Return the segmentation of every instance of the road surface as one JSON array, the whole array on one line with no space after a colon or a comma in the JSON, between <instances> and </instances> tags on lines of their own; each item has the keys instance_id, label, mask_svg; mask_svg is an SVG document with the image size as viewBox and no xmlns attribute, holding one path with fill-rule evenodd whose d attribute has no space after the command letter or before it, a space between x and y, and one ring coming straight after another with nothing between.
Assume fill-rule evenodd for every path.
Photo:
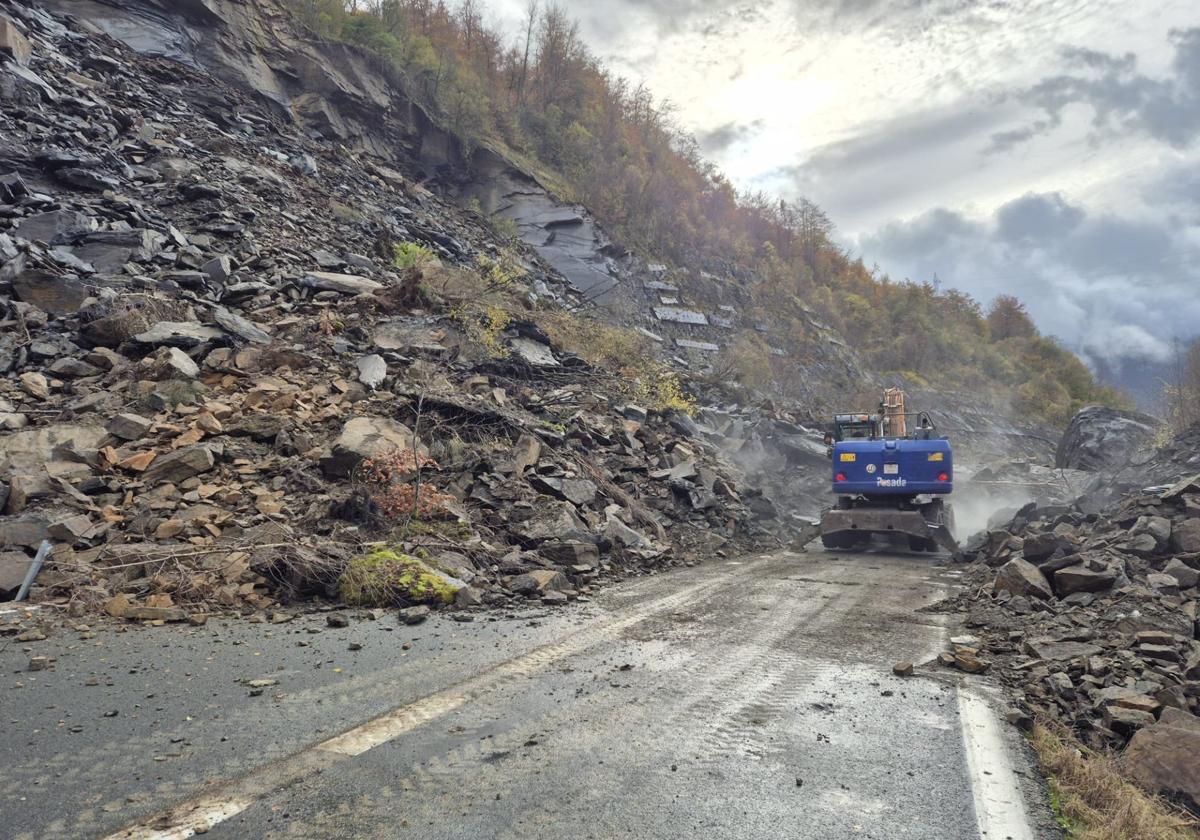
<instances>
[{"instance_id":1,"label":"road surface","mask_svg":"<svg viewBox=\"0 0 1200 840\"><path fill-rule=\"evenodd\" d=\"M952 588L955 574L927 556L878 553L845 558L816 550L709 563L615 586L593 603L476 617L467 624L440 615L415 628L398 625L393 613L331 629L321 613L278 625L223 621L200 628L98 628L67 632L27 646L1 642L0 663L8 672L0 737L0 835L15 838L184 838L203 831L215 838L764 838L1055 838L1039 782L1019 741L992 713L984 681L928 667L905 679L891 674L895 661L926 662L945 646L948 617L915 610L941 599ZM56 656L54 670L26 673L29 654Z\"/></svg>"}]
</instances>

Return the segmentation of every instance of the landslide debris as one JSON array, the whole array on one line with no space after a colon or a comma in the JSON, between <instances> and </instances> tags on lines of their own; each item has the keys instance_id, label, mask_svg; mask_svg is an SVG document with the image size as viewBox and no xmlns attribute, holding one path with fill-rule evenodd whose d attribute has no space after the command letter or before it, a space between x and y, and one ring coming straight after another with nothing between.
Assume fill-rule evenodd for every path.
<instances>
[{"instance_id":1,"label":"landslide debris","mask_svg":"<svg viewBox=\"0 0 1200 840\"><path fill-rule=\"evenodd\" d=\"M702 426L681 410L631 402L627 381L560 348L537 325L538 314L580 305L577 294L527 248L422 188L402 157L387 160L315 140L223 82L184 64L136 55L109 38L30 5L9 3L3 30L14 42L0 58L0 552L0 597L11 597L43 539L54 547L31 593L34 601L148 621L174 621L219 609L253 611L312 595L394 604L452 600L466 606L535 599L552 604L587 595L602 578L651 571L767 537L779 514L761 493L740 483L714 438L715 414Z\"/></svg>"},{"instance_id":2,"label":"landslide debris","mask_svg":"<svg viewBox=\"0 0 1200 840\"><path fill-rule=\"evenodd\" d=\"M1018 700L1011 719L1027 723L1035 713L1061 721L1090 746L1123 749L1123 763L1132 777L1200 815L1200 787L1195 770L1200 747L1200 587L1200 473L1196 464L1200 443L1200 427L1195 427L1157 451L1130 451L1142 476L1171 476L1170 483L1140 487L1093 511L1078 503L1025 505L1006 525L978 534L965 549L969 593L960 600L969 626L981 635L978 654L1014 691Z\"/></svg>"}]
</instances>

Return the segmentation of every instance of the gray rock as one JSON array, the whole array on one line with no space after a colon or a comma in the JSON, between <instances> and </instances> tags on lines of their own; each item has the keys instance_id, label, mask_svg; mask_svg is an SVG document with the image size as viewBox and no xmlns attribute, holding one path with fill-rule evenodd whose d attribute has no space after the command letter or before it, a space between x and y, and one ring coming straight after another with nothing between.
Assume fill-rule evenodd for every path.
<instances>
[{"instance_id":1,"label":"gray rock","mask_svg":"<svg viewBox=\"0 0 1200 840\"><path fill-rule=\"evenodd\" d=\"M566 576L556 570L536 569L516 577L509 583L509 589L516 593L532 597L542 596L548 592L555 591L561 592L570 588L570 583Z\"/></svg>"},{"instance_id":2,"label":"gray rock","mask_svg":"<svg viewBox=\"0 0 1200 840\"><path fill-rule=\"evenodd\" d=\"M148 329L134 336L133 340L141 344L156 345L166 345L188 349L223 338L225 334L220 329L204 326L197 322L178 322L164 321L155 324Z\"/></svg>"},{"instance_id":3,"label":"gray rock","mask_svg":"<svg viewBox=\"0 0 1200 840\"><path fill-rule=\"evenodd\" d=\"M39 270L29 270L23 272L13 280L13 291L18 299L54 316L63 316L77 314L91 293L86 285L78 279Z\"/></svg>"},{"instance_id":4,"label":"gray rock","mask_svg":"<svg viewBox=\"0 0 1200 840\"><path fill-rule=\"evenodd\" d=\"M1049 582L1039 569L1024 559L1014 558L999 569L993 585L993 590L997 592L1009 592L1014 595L1030 596L1046 600L1054 596Z\"/></svg>"},{"instance_id":5,"label":"gray rock","mask_svg":"<svg viewBox=\"0 0 1200 840\"><path fill-rule=\"evenodd\" d=\"M258 344L270 344L272 336L263 329L238 313L229 310L222 307L213 307L213 319L222 329L247 341Z\"/></svg>"},{"instance_id":6,"label":"gray rock","mask_svg":"<svg viewBox=\"0 0 1200 840\"><path fill-rule=\"evenodd\" d=\"M21 551L2 551L0 555L0 597L7 599L14 596L22 583L33 558Z\"/></svg>"},{"instance_id":7,"label":"gray rock","mask_svg":"<svg viewBox=\"0 0 1200 840\"><path fill-rule=\"evenodd\" d=\"M375 390L383 383L387 375L387 366L383 358L377 354L371 354L360 358L355 362L358 370L358 381L370 389Z\"/></svg>"},{"instance_id":8,"label":"gray rock","mask_svg":"<svg viewBox=\"0 0 1200 840\"><path fill-rule=\"evenodd\" d=\"M321 466L326 476L332 478L344 478L349 476L363 459L376 458L399 451L411 451L414 445L412 431L399 422L387 418L371 417L356 417L347 422L332 447L330 454L321 460ZM418 443L417 450L421 455L427 455L426 448Z\"/></svg>"},{"instance_id":9,"label":"gray rock","mask_svg":"<svg viewBox=\"0 0 1200 840\"><path fill-rule=\"evenodd\" d=\"M556 367L560 364L555 358L552 351L547 345L527 338L520 337L512 339L509 343L515 355L522 359L531 365L541 367Z\"/></svg>"},{"instance_id":10,"label":"gray rock","mask_svg":"<svg viewBox=\"0 0 1200 840\"><path fill-rule=\"evenodd\" d=\"M151 420L132 413L122 413L116 415L109 420L105 429L114 436L129 441L138 440L145 436L152 424Z\"/></svg>"},{"instance_id":11,"label":"gray rock","mask_svg":"<svg viewBox=\"0 0 1200 840\"><path fill-rule=\"evenodd\" d=\"M425 621L431 614L431 608L425 605L414 606L403 608L398 611L398 618L400 622L406 625L416 625Z\"/></svg>"},{"instance_id":12,"label":"gray rock","mask_svg":"<svg viewBox=\"0 0 1200 840\"><path fill-rule=\"evenodd\" d=\"M1102 406L1089 406L1077 413L1070 423L1059 444L1056 455L1056 467L1095 471L1110 470L1125 466L1135 452L1150 445L1161 424L1155 418L1139 413L1122 411Z\"/></svg>"},{"instance_id":13,"label":"gray rock","mask_svg":"<svg viewBox=\"0 0 1200 840\"><path fill-rule=\"evenodd\" d=\"M587 528L577 515L573 507L569 503L551 501L547 499L544 504L539 504L525 520L510 523L510 533L527 544L539 544L550 540L565 541L575 541L588 536Z\"/></svg>"},{"instance_id":14,"label":"gray rock","mask_svg":"<svg viewBox=\"0 0 1200 840\"><path fill-rule=\"evenodd\" d=\"M28 65L32 51L31 43L16 27L12 20L6 16L0 14L0 53L6 55L19 66L24 67Z\"/></svg>"},{"instance_id":15,"label":"gray rock","mask_svg":"<svg viewBox=\"0 0 1200 840\"><path fill-rule=\"evenodd\" d=\"M550 541L542 544L538 550L541 555L557 565L566 566L586 565L592 567L596 566L599 561L599 550L595 544L586 542L566 542Z\"/></svg>"},{"instance_id":16,"label":"gray rock","mask_svg":"<svg viewBox=\"0 0 1200 840\"><path fill-rule=\"evenodd\" d=\"M1148 574L1146 579L1147 585L1161 594L1168 595L1176 595L1179 591L1179 581L1172 575L1156 572Z\"/></svg>"},{"instance_id":17,"label":"gray rock","mask_svg":"<svg viewBox=\"0 0 1200 840\"><path fill-rule=\"evenodd\" d=\"M1186 804L1194 810L1200 810L1200 761L1195 760L1200 753L1200 719L1186 711L1167 707L1158 722L1151 722L1134 734L1122 756L1123 764L1138 781L1161 794Z\"/></svg>"},{"instance_id":18,"label":"gray rock","mask_svg":"<svg viewBox=\"0 0 1200 840\"><path fill-rule=\"evenodd\" d=\"M228 256L221 255L201 265L200 269L212 282L223 284L232 274L232 262Z\"/></svg>"},{"instance_id":19,"label":"gray rock","mask_svg":"<svg viewBox=\"0 0 1200 840\"><path fill-rule=\"evenodd\" d=\"M1054 573L1054 586L1060 597L1065 596L1078 592L1101 592L1110 589L1114 584L1118 577L1117 573L1110 568L1095 570L1081 564L1061 569Z\"/></svg>"},{"instance_id":20,"label":"gray rock","mask_svg":"<svg viewBox=\"0 0 1200 840\"><path fill-rule=\"evenodd\" d=\"M324 291L331 291L350 295L367 294L383 288L381 283L365 278L354 275L317 271L311 271L301 279L301 285Z\"/></svg>"},{"instance_id":21,"label":"gray rock","mask_svg":"<svg viewBox=\"0 0 1200 840\"><path fill-rule=\"evenodd\" d=\"M641 548L650 546L651 542L649 538L626 525L614 515L610 514L605 525L604 534L612 542L621 544L630 548Z\"/></svg>"},{"instance_id":22,"label":"gray rock","mask_svg":"<svg viewBox=\"0 0 1200 840\"><path fill-rule=\"evenodd\" d=\"M1174 526L1172 537L1172 544L1175 550L1182 553L1200 553L1200 517L1193 516L1178 523Z\"/></svg>"},{"instance_id":23,"label":"gray rock","mask_svg":"<svg viewBox=\"0 0 1200 840\"><path fill-rule=\"evenodd\" d=\"M148 371L148 377L158 381L170 379L178 379L189 380L197 378L200 373L199 367L186 353L174 346L162 346L140 363L141 367Z\"/></svg>"},{"instance_id":24,"label":"gray rock","mask_svg":"<svg viewBox=\"0 0 1200 840\"><path fill-rule=\"evenodd\" d=\"M65 167L55 171L53 174L56 179L69 186L82 190L100 192L119 189L121 184L120 180L113 176L90 169L79 167Z\"/></svg>"},{"instance_id":25,"label":"gray rock","mask_svg":"<svg viewBox=\"0 0 1200 840\"><path fill-rule=\"evenodd\" d=\"M30 216L24 219L17 225L14 231L15 236L32 241L40 241L52 246L70 244L82 238L87 234L95 230L95 221L85 214L77 211L67 210L58 210Z\"/></svg>"},{"instance_id":26,"label":"gray rock","mask_svg":"<svg viewBox=\"0 0 1200 840\"><path fill-rule=\"evenodd\" d=\"M210 447L200 445L193 445L162 456L153 461L141 477L148 487L161 483L168 482L176 484L189 478L208 472L216 463Z\"/></svg>"},{"instance_id":27,"label":"gray rock","mask_svg":"<svg viewBox=\"0 0 1200 840\"><path fill-rule=\"evenodd\" d=\"M1131 531L1131 535L1146 534L1152 537L1158 546L1166 546L1171 538L1172 528L1171 520L1161 516L1147 515L1139 517Z\"/></svg>"},{"instance_id":28,"label":"gray rock","mask_svg":"<svg viewBox=\"0 0 1200 840\"><path fill-rule=\"evenodd\" d=\"M1186 589L1196 586L1200 579L1200 572L1192 568L1178 558L1174 558L1163 568L1163 574L1170 576L1176 580L1180 589Z\"/></svg>"}]
</instances>

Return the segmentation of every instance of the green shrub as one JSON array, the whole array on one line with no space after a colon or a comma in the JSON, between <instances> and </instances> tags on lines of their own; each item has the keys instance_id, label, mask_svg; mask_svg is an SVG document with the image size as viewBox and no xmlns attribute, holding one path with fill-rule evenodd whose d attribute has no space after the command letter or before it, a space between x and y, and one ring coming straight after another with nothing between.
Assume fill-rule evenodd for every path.
<instances>
[{"instance_id":1,"label":"green shrub","mask_svg":"<svg viewBox=\"0 0 1200 840\"><path fill-rule=\"evenodd\" d=\"M338 581L339 596L346 604L354 606L389 606L411 604L448 604L453 601L457 590L444 576L415 557L391 548L379 549L352 559Z\"/></svg>"}]
</instances>

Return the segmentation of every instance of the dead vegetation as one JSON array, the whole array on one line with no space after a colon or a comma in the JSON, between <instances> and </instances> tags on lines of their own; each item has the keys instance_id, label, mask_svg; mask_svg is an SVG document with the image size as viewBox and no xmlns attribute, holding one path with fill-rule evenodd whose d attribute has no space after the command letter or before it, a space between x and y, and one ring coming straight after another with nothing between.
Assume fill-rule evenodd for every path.
<instances>
[{"instance_id":1,"label":"dead vegetation","mask_svg":"<svg viewBox=\"0 0 1200 840\"><path fill-rule=\"evenodd\" d=\"M1048 775L1057 819L1071 840L1194 840L1200 836L1197 823L1162 800L1148 794L1126 778L1122 772L1119 758L1110 752L1087 749L1060 724L1044 722L1035 725L1030 739L1043 770Z\"/></svg>"}]
</instances>

